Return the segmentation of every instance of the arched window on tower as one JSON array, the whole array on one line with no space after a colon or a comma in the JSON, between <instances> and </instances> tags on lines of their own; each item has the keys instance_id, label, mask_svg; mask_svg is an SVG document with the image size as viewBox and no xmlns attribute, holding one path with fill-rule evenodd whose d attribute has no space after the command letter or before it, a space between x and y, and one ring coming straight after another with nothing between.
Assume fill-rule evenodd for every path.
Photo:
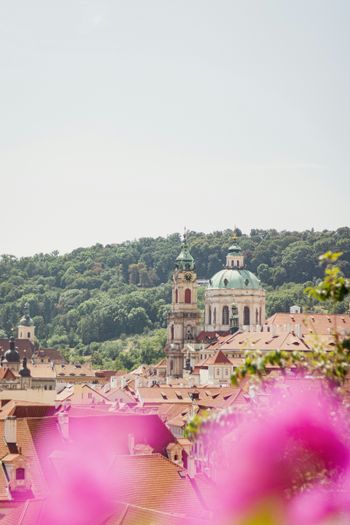
<instances>
[{"instance_id":1,"label":"arched window on tower","mask_svg":"<svg viewBox=\"0 0 350 525\"><path fill-rule=\"evenodd\" d=\"M216 308L214 308L213 313L213 324L216 324Z\"/></svg>"},{"instance_id":2,"label":"arched window on tower","mask_svg":"<svg viewBox=\"0 0 350 525\"><path fill-rule=\"evenodd\" d=\"M225 325L229 325L229 310L228 306L224 306L223 308L222 315L222 324Z\"/></svg>"},{"instance_id":3,"label":"arched window on tower","mask_svg":"<svg viewBox=\"0 0 350 525\"><path fill-rule=\"evenodd\" d=\"M190 289L186 289L185 292L185 303L187 304L191 304L191 291Z\"/></svg>"},{"instance_id":4,"label":"arched window on tower","mask_svg":"<svg viewBox=\"0 0 350 525\"><path fill-rule=\"evenodd\" d=\"M257 307L256 312L256 323L258 326L259 322L259 312Z\"/></svg>"},{"instance_id":5,"label":"arched window on tower","mask_svg":"<svg viewBox=\"0 0 350 525\"><path fill-rule=\"evenodd\" d=\"M178 289L176 289L175 292L175 302L178 303Z\"/></svg>"},{"instance_id":6,"label":"arched window on tower","mask_svg":"<svg viewBox=\"0 0 350 525\"><path fill-rule=\"evenodd\" d=\"M250 326L250 310L248 306L245 306L243 312L243 324L248 326L249 324Z\"/></svg>"},{"instance_id":7,"label":"arched window on tower","mask_svg":"<svg viewBox=\"0 0 350 525\"><path fill-rule=\"evenodd\" d=\"M211 306L209 306L208 309L208 324L211 325L212 323L212 313Z\"/></svg>"},{"instance_id":8,"label":"arched window on tower","mask_svg":"<svg viewBox=\"0 0 350 525\"><path fill-rule=\"evenodd\" d=\"M262 309L260 306L259 311L259 323L261 326L262 322Z\"/></svg>"},{"instance_id":9,"label":"arched window on tower","mask_svg":"<svg viewBox=\"0 0 350 525\"><path fill-rule=\"evenodd\" d=\"M174 338L174 325L172 325L171 328L171 339L173 342Z\"/></svg>"}]
</instances>

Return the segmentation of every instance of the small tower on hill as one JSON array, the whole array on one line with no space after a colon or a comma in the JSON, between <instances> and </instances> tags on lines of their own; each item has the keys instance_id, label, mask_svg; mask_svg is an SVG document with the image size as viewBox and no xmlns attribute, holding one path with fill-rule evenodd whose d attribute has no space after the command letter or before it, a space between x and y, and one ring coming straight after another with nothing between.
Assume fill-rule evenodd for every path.
<instances>
[{"instance_id":1,"label":"small tower on hill","mask_svg":"<svg viewBox=\"0 0 350 525\"><path fill-rule=\"evenodd\" d=\"M18 339L29 339L34 345L35 339L35 328L34 323L30 315L30 308L28 303L26 303L23 309L23 315L19 323L18 328Z\"/></svg>"},{"instance_id":2,"label":"small tower on hill","mask_svg":"<svg viewBox=\"0 0 350 525\"><path fill-rule=\"evenodd\" d=\"M183 351L185 344L195 340L200 330L201 315L198 309L197 300L197 277L195 269L195 263L188 246L186 233L185 232L182 248L180 253L176 260L175 268L172 281L172 297L171 310L168 317L168 329L166 350L167 358L167 376L177 378L183 375L184 358Z\"/></svg>"}]
</instances>

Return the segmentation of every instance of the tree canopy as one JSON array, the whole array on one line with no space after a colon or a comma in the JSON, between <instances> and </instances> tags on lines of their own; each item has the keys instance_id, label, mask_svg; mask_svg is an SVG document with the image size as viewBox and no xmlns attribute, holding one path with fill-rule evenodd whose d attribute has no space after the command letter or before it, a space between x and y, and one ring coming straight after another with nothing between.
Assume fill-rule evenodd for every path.
<instances>
[{"instance_id":1,"label":"tree canopy","mask_svg":"<svg viewBox=\"0 0 350 525\"><path fill-rule=\"evenodd\" d=\"M87 355L98 352L105 342L164 328L171 297L170 279L175 260L181 248L181 237L177 233L164 237L153 238L149 237L117 244L102 245L98 244L88 248L79 248L68 254L61 255L56 251L50 254L37 254L31 257L17 258L11 255L1 255L0 260L0 330L8 336L17 325L22 313L24 305L28 301L36 329L36 333L41 345L70 349L74 355ZM314 308L317 300L304 294L305 287L317 285L323 273L319 263L319 256L326 251L342 252L343 256L339 262L342 272L350 276L350 228L345 227L332 231L316 232L312 230L297 232L253 229L248 236L237 230L238 241L246 258L246 267L257 274L267 292L267 312L269 316L277 311L287 311L291 305L297 303L305 309ZM225 230L211 233L189 232L188 240L192 255L195 259L199 279L208 279L223 267L228 248L232 242L233 230ZM317 305L319 311L330 309L342 312L347 307L344 302Z\"/></svg>"}]
</instances>

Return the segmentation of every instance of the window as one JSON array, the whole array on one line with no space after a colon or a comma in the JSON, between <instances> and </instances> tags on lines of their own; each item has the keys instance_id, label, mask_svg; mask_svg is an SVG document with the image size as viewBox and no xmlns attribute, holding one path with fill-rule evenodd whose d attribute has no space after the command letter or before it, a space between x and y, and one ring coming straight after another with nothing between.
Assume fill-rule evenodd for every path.
<instances>
[{"instance_id":1,"label":"window","mask_svg":"<svg viewBox=\"0 0 350 525\"><path fill-rule=\"evenodd\" d=\"M250 325L250 311L248 306L246 306L244 307L243 316L243 324L246 325Z\"/></svg>"},{"instance_id":2,"label":"window","mask_svg":"<svg viewBox=\"0 0 350 525\"><path fill-rule=\"evenodd\" d=\"M228 306L224 306L223 308L222 315L222 324L225 325L229 325L229 310Z\"/></svg>"},{"instance_id":3,"label":"window","mask_svg":"<svg viewBox=\"0 0 350 525\"><path fill-rule=\"evenodd\" d=\"M208 311L208 324L211 325L212 323L212 313L211 306L209 306Z\"/></svg>"},{"instance_id":4,"label":"window","mask_svg":"<svg viewBox=\"0 0 350 525\"><path fill-rule=\"evenodd\" d=\"M29 331L27 334L28 339L29 338L31 337L31 333Z\"/></svg>"},{"instance_id":5,"label":"window","mask_svg":"<svg viewBox=\"0 0 350 525\"><path fill-rule=\"evenodd\" d=\"M178 303L178 289L176 289L175 292L175 302Z\"/></svg>"},{"instance_id":6,"label":"window","mask_svg":"<svg viewBox=\"0 0 350 525\"><path fill-rule=\"evenodd\" d=\"M185 303L187 304L191 304L191 291L190 289L186 289L185 292Z\"/></svg>"},{"instance_id":7,"label":"window","mask_svg":"<svg viewBox=\"0 0 350 525\"><path fill-rule=\"evenodd\" d=\"M16 480L24 480L25 478L25 469L23 468L17 468L16 471Z\"/></svg>"},{"instance_id":8,"label":"window","mask_svg":"<svg viewBox=\"0 0 350 525\"><path fill-rule=\"evenodd\" d=\"M241 266L240 265L239 260L237 260L237 267Z\"/></svg>"},{"instance_id":9,"label":"window","mask_svg":"<svg viewBox=\"0 0 350 525\"><path fill-rule=\"evenodd\" d=\"M256 311L256 324L259 324L259 312L257 308Z\"/></svg>"},{"instance_id":10,"label":"window","mask_svg":"<svg viewBox=\"0 0 350 525\"><path fill-rule=\"evenodd\" d=\"M213 324L216 324L216 308L214 308L213 315Z\"/></svg>"},{"instance_id":11,"label":"window","mask_svg":"<svg viewBox=\"0 0 350 525\"><path fill-rule=\"evenodd\" d=\"M171 328L171 340L174 340L174 325L172 325Z\"/></svg>"}]
</instances>

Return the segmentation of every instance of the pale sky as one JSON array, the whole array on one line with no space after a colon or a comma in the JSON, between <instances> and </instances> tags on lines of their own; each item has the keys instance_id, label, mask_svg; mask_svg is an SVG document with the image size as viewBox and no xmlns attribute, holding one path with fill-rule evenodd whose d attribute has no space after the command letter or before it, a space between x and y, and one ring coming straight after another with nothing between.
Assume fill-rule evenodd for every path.
<instances>
[{"instance_id":1,"label":"pale sky","mask_svg":"<svg viewBox=\"0 0 350 525\"><path fill-rule=\"evenodd\" d=\"M183 231L183 227L205 232L237 226L248 233L251 228L301 229L330 229L349 225L350 167L350 2L346 0L47 0L0 0L0 158L1 220L0 252L19 256L58 250L63 253L78 247Z\"/></svg>"}]
</instances>

